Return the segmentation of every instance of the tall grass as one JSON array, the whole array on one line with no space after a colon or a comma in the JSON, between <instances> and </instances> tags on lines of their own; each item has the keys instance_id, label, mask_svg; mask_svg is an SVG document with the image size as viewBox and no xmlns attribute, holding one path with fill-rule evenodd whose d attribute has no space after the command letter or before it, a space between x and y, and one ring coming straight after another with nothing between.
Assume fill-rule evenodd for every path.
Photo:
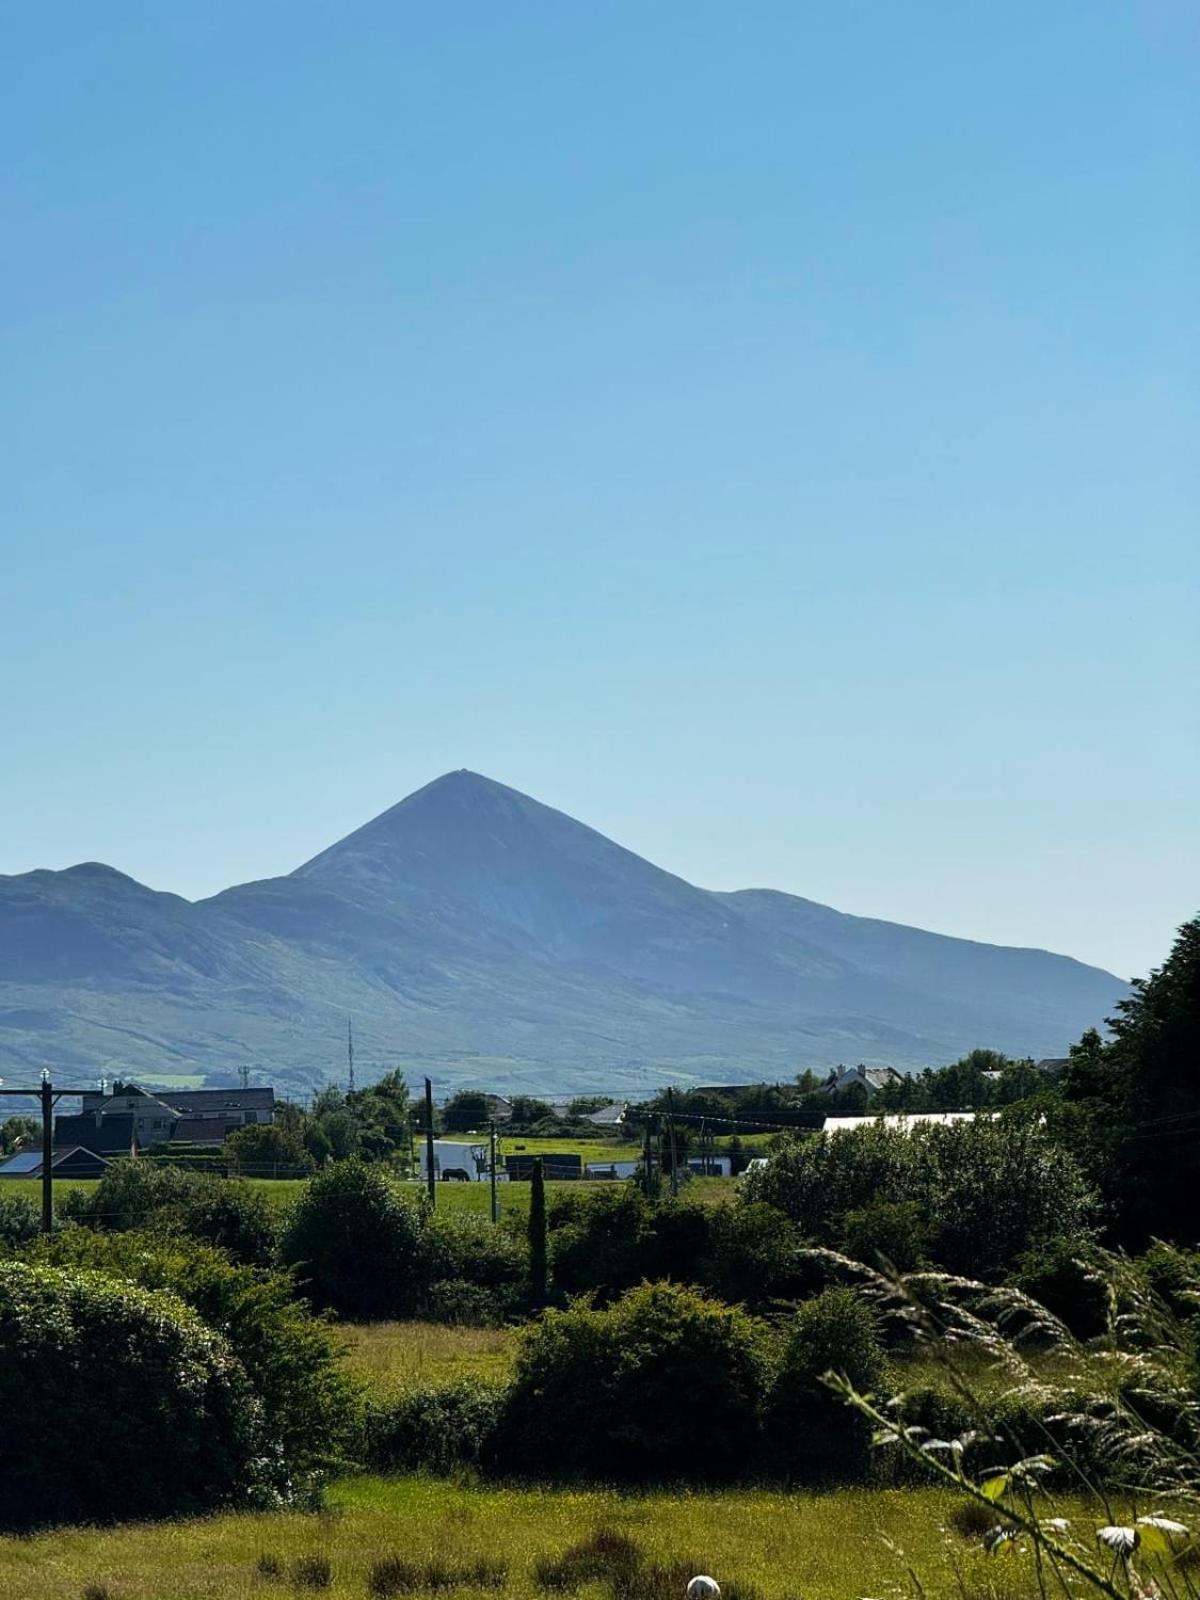
<instances>
[{"instance_id":1,"label":"tall grass","mask_svg":"<svg viewBox=\"0 0 1200 1600\"><path fill-rule=\"evenodd\" d=\"M116 1600L284 1600L312 1591L312 1578L332 1600L366 1600L389 1592L557 1600L580 1578L588 1600L683 1600L684 1573L711 1572L731 1600L843 1600L899 1593L908 1567L919 1567L929 1600L952 1600L965 1581L972 1596L1015 1597L1034 1588L1033 1556L1017 1551L1000 1566L953 1526L962 1495L935 1489L807 1495L743 1491L723 1494L651 1494L472 1487L432 1480L363 1478L340 1484L323 1514L254 1514L105 1530L65 1529L28 1539L0 1540L0 1593L15 1600L81 1600L89 1585ZM622 1540L634 1548L605 1566L604 1549L623 1549ZM589 1546L594 1565L583 1573Z\"/></svg>"}]
</instances>

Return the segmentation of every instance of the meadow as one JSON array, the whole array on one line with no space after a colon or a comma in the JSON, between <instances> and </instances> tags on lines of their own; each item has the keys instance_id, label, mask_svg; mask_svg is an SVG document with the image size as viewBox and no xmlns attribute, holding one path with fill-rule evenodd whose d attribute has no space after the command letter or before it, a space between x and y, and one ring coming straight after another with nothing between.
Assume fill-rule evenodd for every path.
<instances>
[{"instance_id":1,"label":"meadow","mask_svg":"<svg viewBox=\"0 0 1200 1600\"><path fill-rule=\"evenodd\" d=\"M455 1214L477 1215L485 1218L490 1215L490 1186L485 1183L442 1182L437 1185L436 1208ZM682 1188L687 1197L705 1204L724 1204L732 1201L736 1193L736 1180L717 1178L692 1178ZM250 1178L246 1181L265 1195L273 1207L282 1212L292 1204L307 1183L307 1179ZM530 1184L524 1182L512 1183L505 1181L497 1185L501 1215L526 1218L529 1210ZM553 1180L545 1183L548 1197L614 1187L611 1180ZM60 1179L53 1184L57 1203L72 1190L91 1192L97 1187L97 1179ZM33 1208L40 1205L40 1190L35 1183L19 1184L13 1182L5 1192L19 1192ZM402 1188L415 1195L424 1193L424 1183L408 1179Z\"/></svg>"},{"instance_id":2,"label":"meadow","mask_svg":"<svg viewBox=\"0 0 1200 1600\"><path fill-rule=\"evenodd\" d=\"M604 1528L634 1539L646 1559L645 1600L681 1600L686 1575L708 1572L743 1600L838 1600L912 1592L906 1571L911 1563L927 1596L1013 1596L1036 1589L1029 1557L1015 1549L998 1558L985 1555L970 1522L955 1494L938 1490L847 1490L825 1494L743 1490L717 1493L492 1487L415 1477L388 1479L364 1476L341 1480L320 1512L220 1514L207 1519L103 1529L71 1528L19 1539L0 1539L0 1592L17 1600L264 1600L320 1591L337 1600L410 1592L370 1584L376 1564L394 1556L423 1570L418 1590L532 1600L562 1592L545 1565ZM580 1592L588 1596L612 1594L611 1586L593 1581Z\"/></svg>"},{"instance_id":3,"label":"meadow","mask_svg":"<svg viewBox=\"0 0 1200 1600\"><path fill-rule=\"evenodd\" d=\"M426 1384L448 1384L467 1377L502 1382L510 1376L516 1352L518 1332L515 1328L475 1329L435 1323L410 1321L339 1325L338 1333L344 1339L346 1367L380 1394Z\"/></svg>"}]
</instances>

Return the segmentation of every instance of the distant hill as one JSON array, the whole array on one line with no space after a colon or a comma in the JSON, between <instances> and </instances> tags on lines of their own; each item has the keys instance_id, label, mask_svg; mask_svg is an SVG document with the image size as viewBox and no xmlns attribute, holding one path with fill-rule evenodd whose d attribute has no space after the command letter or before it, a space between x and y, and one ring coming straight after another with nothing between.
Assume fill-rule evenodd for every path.
<instances>
[{"instance_id":1,"label":"distant hill","mask_svg":"<svg viewBox=\"0 0 1200 1600\"><path fill-rule=\"evenodd\" d=\"M346 1018L353 1015L358 1066L364 1078L393 1065L437 1077L439 1089L470 1082L528 1092L590 1088L635 1091L665 1081L748 1080L860 1060L908 1067L948 1061L977 1044L1034 1056L1060 1055L1087 1026L1100 1023L1127 989L1115 976L1060 955L985 945L858 917L772 890L709 893L667 873L558 811L481 776L461 770L436 780L284 877L244 884L197 903L154 891L99 863L0 878L0 1071L11 1080L50 1064L61 1078L192 1074L228 1079L243 1065L296 1089L342 1075Z\"/></svg>"}]
</instances>

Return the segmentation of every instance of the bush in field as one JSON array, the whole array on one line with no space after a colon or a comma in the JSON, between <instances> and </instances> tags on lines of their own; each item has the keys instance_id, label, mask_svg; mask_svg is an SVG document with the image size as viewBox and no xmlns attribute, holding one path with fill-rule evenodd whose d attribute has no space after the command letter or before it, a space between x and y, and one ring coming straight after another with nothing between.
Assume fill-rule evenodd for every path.
<instances>
[{"instance_id":1,"label":"bush in field","mask_svg":"<svg viewBox=\"0 0 1200 1600\"><path fill-rule=\"evenodd\" d=\"M428 1218L427 1235L430 1261L429 1272L432 1279L464 1281L484 1289L515 1294L525 1286L525 1251L523 1242L507 1224L497 1227L480 1216L436 1211Z\"/></svg>"},{"instance_id":2,"label":"bush in field","mask_svg":"<svg viewBox=\"0 0 1200 1600\"><path fill-rule=\"evenodd\" d=\"M726 1302L743 1303L756 1309L774 1300L798 1298L807 1292L813 1270L797 1257L804 1240L798 1228L779 1210L760 1202L712 1209L707 1257L700 1270L704 1285Z\"/></svg>"},{"instance_id":3,"label":"bush in field","mask_svg":"<svg viewBox=\"0 0 1200 1600\"><path fill-rule=\"evenodd\" d=\"M759 1327L743 1313L673 1284L640 1285L605 1311L578 1305L548 1313L526 1333L508 1399L502 1436L504 1462L530 1474L589 1474L618 1478L656 1477L723 1478L745 1471L758 1426L758 1398L764 1383L765 1367Z\"/></svg>"},{"instance_id":4,"label":"bush in field","mask_svg":"<svg viewBox=\"0 0 1200 1600\"><path fill-rule=\"evenodd\" d=\"M926 1262L930 1230L924 1208L915 1201L876 1202L849 1212L843 1217L839 1245L841 1252L871 1266L883 1262L901 1272L911 1272Z\"/></svg>"},{"instance_id":5,"label":"bush in field","mask_svg":"<svg viewBox=\"0 0 1200 1600\"><path fill-rule=\"evenodd\" d=\"M222 1504L270 1503L281 1477L271 1459L261 1408L228 1344L172 1294L151 1292L95 1273L59 1270L12 1261L0 1264L0 1453L4 1463L4 1491L0 1517L9 1528L62 1520L79 1521L194 1513ZM31 1426L29 1406L34 1396L52 1425Z\"/></svg>"},{"instance_id":6,"label":"bush in field","mask_svg":"<svg viewBox=\"0 0 1200 1600\"><path fill-rule=\"evenodd\" d=\"M439 1279L427 1290L421 1309L422 1318L450 1326L480 1328L494 1328L502 1326L510 1315L517 1311L524 1296L516 1296L460 1279Z\"/></svg>"},{"instance_id":7,"label":"bush in field","mask_svg":"<svg viewBox=\"0 0 1200 1600\"><path fill-rule=\"evenodd\" d=\"M92 1269L146 1288L174 1293L230 1345L260 1403L269 1436L297 1494L318 1483L327 1468L355 1446L359 1397L341 1369L334 1332L294 1299L288 1278L233 1264L219 1251L188 1240L128 1232L107 1236L76 1227L35 1243L27 1253L34 1262L73 1270Z\"/></svg>"},{"instance_id":8,"label":"bush in field","mask_svg":"<svg viewBox=\"0 0 1200 1600\"><path fill-rule=\"evenodd\" d=\"M785 1475L802 1482L848 1481L866 1476L870 1463L871 1429L832 1394L822 1380L831 1370L847 1377L861 1393L876 1391L886 1378L887 1368L871 1308L853 1290L834 1286L800 1306L790 1328L766 1407L766 1430L775 1464Z\"/></svg>"},{"instance_id":9,"label":"bush in field","mask_svg":"<svg viewBox=\"0 0 1200 1600\"><path fill-rule=\"evenodd\" d=\"M916 1126L908 1133L881 1124L815 1137L786 1139L768 1166L744 1179L743 1202L764 1201L781 1209L811 1238L826 1244L838 1244L848 1214L878 1205L916 1204L928 1219L931 1257L951 1271L995 1278L1009 1270L1023 1252L1055 1237L1082 1237L1091 1199L1073 1159L1040 1125L1008 1114L993 1119Z\"/></svg>"},{"instance_id":10,"label":"bush in field","mask_svg":"<svg viewBox=\"0 0 1200 1600\"><path fill-rule=\"evenodd\" d=\"M185 1201L167 1209L161 1216L162 1225L198 1241L223 1249L235 1261L243 1264L266 1267L274 1260L279 1231L276 1215L263 1192L242 1181L203 1175Z\"/></svg>"},{"instance_id":11,"label":"bush in field","mask_svg":"<svg viewBox=\"0 0 1200 1600\"><path fill-rule=\"evenodd\" d=\"M158 1164L147 1159L114 1160L94 1189L72 1208L73 1219L109 1231L145 1228L154 1216L170 1208L185 1206L194 1195L202 1181L198 1176L182 1169Z\"/></svg>"},{"instance_id":12,"label":"bush in field","mask_svg":"<svg viewBox=\"0 0 1200 1600\"><path fill-rule=\"evenodd\" d=\"M704 1263L711 1249L714 1220L711 1209L691 1202L666 1200L653 1206L633 1184L624 1184L559 1201L551 1215L552 1275L559 1296L593 1292L605 1301L645 1280L671 1279L678 1282L703 1283Z\"/></svg>"},{"instance_id":13,"label":"bush in field","mask_svg":"<svg viewBox=\"0 0 1200 1600\"><path fill-rule=\"evenodd\" d=\"M273 1260L277 1239L277 1223L264 1193L245 1182L160 1164L148 1159L114 1161L90 1195L73 1197L73 1204L62 1212L73 1220L101 1230L153 1229L189 1237L225 1249L233 1259L248 1264L266 1266Z\"/></svg>"},{"instance_id":14,"label":"bush in field","mask_svg":"<svg viewBox=\"0 0 1200 1600\"><path fill-rule=\"evenodd\" d=\"M652 1210L646 1243L646 1260L642 1276L650 1280L669 1279L676 1282L698 1284L703 1282L702 1264L710 1252L714 1217L714 1208L684 1200L666 1200Z\"/></svg>"},{"instance_id":15,"label":"bush in field","mask_svg":"<svg viewBox=\"0 0 1200 1600\"><path fill-rule=\"evenodd\" d=\"M1060 1318L1077 1338L1092 1338L1104 1332L1108 1319L1108 1296L1105 1284L1096 1269L1096 1259L1083 1241L1070 1239L1049 1241L1022 1255L1010 1280L1012 1284Z\"/></svg>"},{"instance_id":16,"label":"bush in field","mask_svg":"<svg viewBox=\"0 0 1200 1600\"><path fill-rule=\"evenodd\" d=\"M22 1244L36 1237L40 1229L40 1214L33 1200L20 1194L0 1191L0 1245L13 1246Z\"/></svg>"},{"instance_id":17,"label":"bush in field","mask_svg":"<svg viewBox=\"0 0 1200 1600\"><path fill-rule=\"evenodd\" d=\"M477 1465L493 1451L495 1435L505 1400L503 1388L469 1379L448 1386L415 1388L395 1397L368 1404L364 1428L364 1457L366 1466L379 1471L396 1472L432 1471L448 1472L460 1467Z\"/></svg>"},{"instance_id":18,"label":"bush in field","mask_svg":"<svg viewBox=\"0 0 1200 1600\"><path fill-rule=\"evenodd\" d=\"M381 1168L354 1158L332 1165L312 1179L290 1213L280 1241L279 1260L294 1270L299 1287L318 1308L334 1310L340 1316L367 1320L410 1315L419 1306L430 1277L431 1254L426 1217L419 1203L410 1200Z\"/></svg>"},{"instance_id":19,"label":"bush in field","mask_svg":"<svg viewBox=\"0 0 1200 1600\"><path fill-rule=\"evenodd\" d=\"M552 1210L552 1272L554 1287L562 1294L577 1294L597 1289L603 1297L614 1297L645 1278L645 1247L651 1224L651 1209L643 1195L630 1183L571 1197L567 1205L560 1203Z\"/></svg>"},{"instance_id":20,"label":"bush in field","mask_svg":"<svg viewBox=\"0 0 1200 1600\"><path fill-rule=\"evenodd\" d=\"M288 1178L303 1177L313 1172L316 1164L296 1129L283 1123L249 1125L235 1130L225 1142L224 1152L236 1171L248 1177Z\"/></svg>"}]
</instances>

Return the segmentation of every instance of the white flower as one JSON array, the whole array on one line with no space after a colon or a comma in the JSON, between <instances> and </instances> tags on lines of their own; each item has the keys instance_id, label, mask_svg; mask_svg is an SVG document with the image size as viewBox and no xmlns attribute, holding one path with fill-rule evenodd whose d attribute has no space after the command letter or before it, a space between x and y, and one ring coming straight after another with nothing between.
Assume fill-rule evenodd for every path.
<instances>
[{"instance_id":1,"label":"white flower","mask_svg":"<svg viewBox=\"0 0 1200 1600\"><path fill-rule=\"evenodd\" d=\"M1098 1529L1096 1535L1099 1542L1111 1549L1118 1555L1126 1558L1130 1556L1140 1543L1140 1535L1135 1527L1115 1525L1110 1525Z\"/></svg>"}]
</instances>

